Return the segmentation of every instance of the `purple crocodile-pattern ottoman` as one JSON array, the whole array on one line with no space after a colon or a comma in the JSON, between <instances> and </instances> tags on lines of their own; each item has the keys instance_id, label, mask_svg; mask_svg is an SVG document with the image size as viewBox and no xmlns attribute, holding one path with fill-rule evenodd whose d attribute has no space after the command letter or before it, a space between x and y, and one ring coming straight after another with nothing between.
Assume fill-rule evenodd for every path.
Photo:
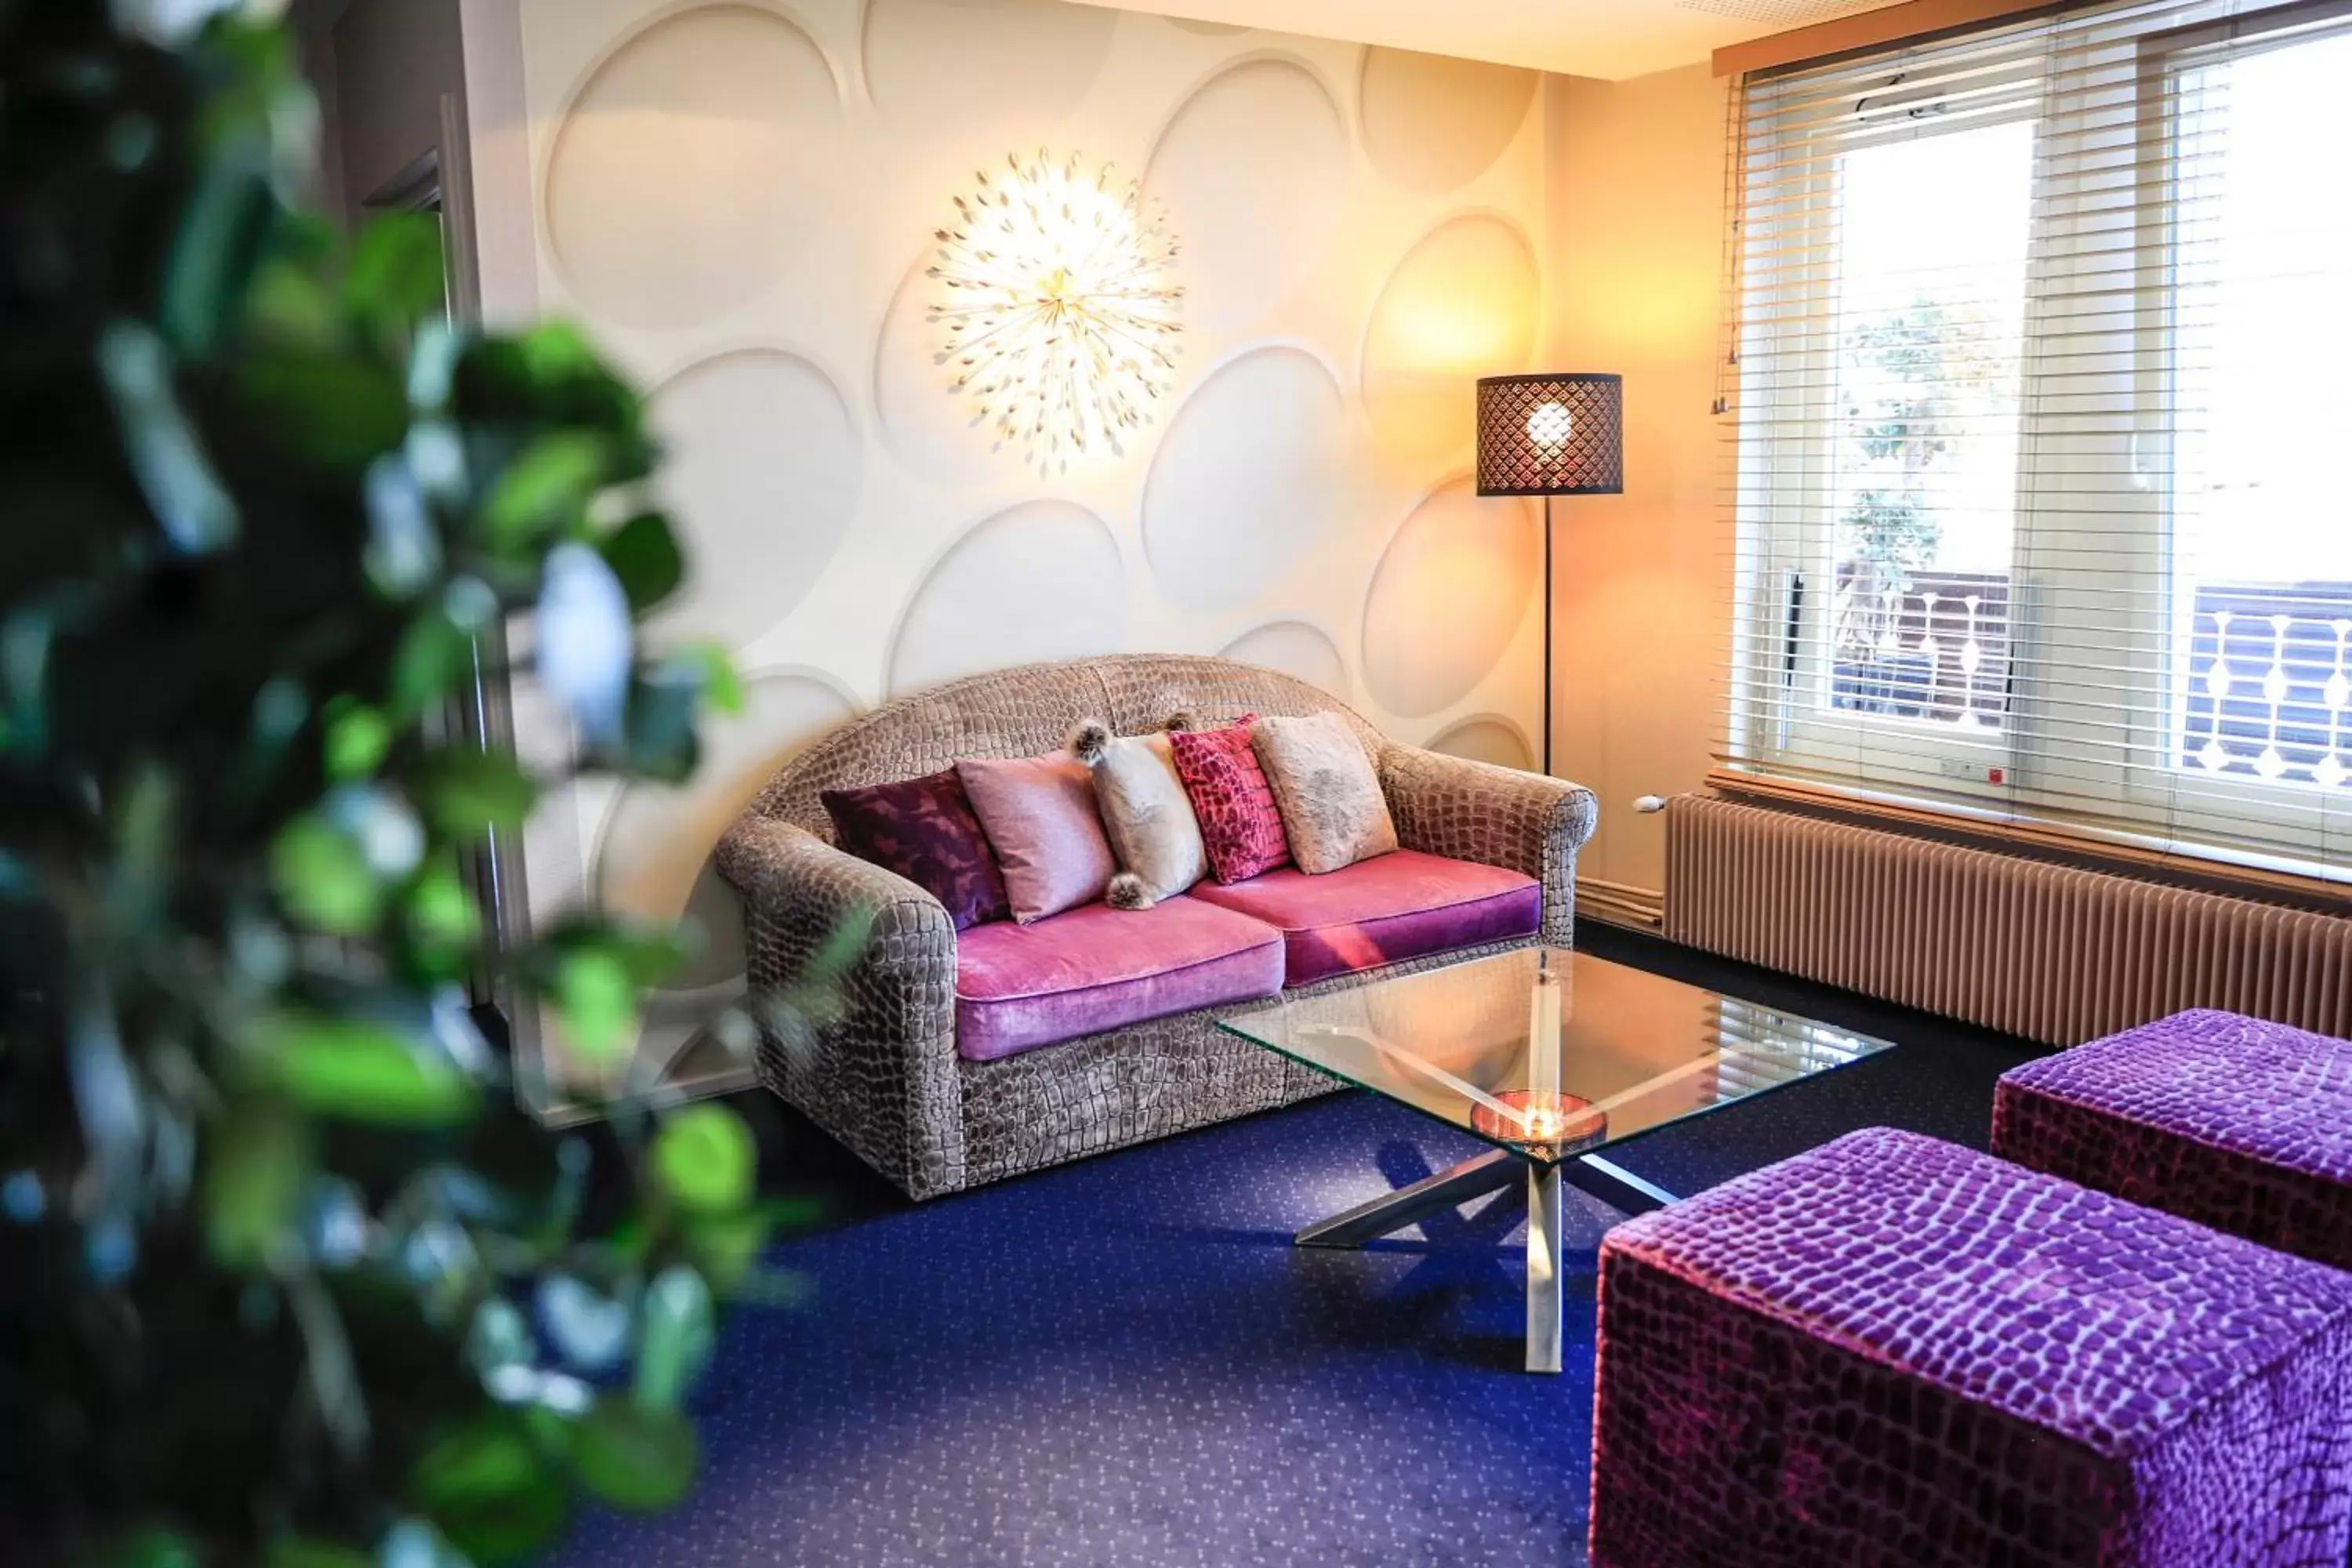
<instances>
[{"instance_id":1,"label":"purple crocodile-pattern ottoman","mask_svg":"<svg viewBox=\"0 0 2352 1568\"><path fill-rule=\"evenodd\" d=\"M2223 1012L2193 1010L2021 1066L2004 1076L1996 1090L1992 1147L2000 1156L2305 1258L2352 1269L2352 1043Z\"/></svg>"},{"instance_id":2,"label":"purple crocodile-pattern ottoman","mask_svg":"<svg viewBox=\"0 0 2352 1568\"><path fill-rule=\"evenodd\" d=\"M2352 1277L1941 1142L1885 1129L1858 1132L1619 1226L1602 1246L1591 1539L1594 1568L1968 1568L2098 1564L2102 1568L2342 1568L2352 1542Z\"/></svg>"}]
</instances>

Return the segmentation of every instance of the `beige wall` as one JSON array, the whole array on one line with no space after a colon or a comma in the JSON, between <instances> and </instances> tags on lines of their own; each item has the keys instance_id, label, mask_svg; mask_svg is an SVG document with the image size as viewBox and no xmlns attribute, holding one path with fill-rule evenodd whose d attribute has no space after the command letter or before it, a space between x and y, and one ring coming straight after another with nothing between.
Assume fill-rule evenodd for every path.
<instances>
[{"instance_id":1,"label":"beige wall","mask_svg":"<svg viewBox=\"0 0 2352 1568\"><path fill-rule=\"evenodd\" d=\"M1580 868L1582 878L1654 894L1664 889L1664 816L1637 815L1634 799L1695 788L1708 769L1732 599L1728 428L1709 411L1717 391L1727 84L1701 65L1619 82L1559 78L1548 100L1553 156L1549 236L1554 289L1548 368L1621 372L1626 378L1626 494L1557 502L1556 772L1592 786L1601 798L1601 829Z\"/></svg>"},{"instance_id":2,"label":"beige wall","mask_svg":"<svg viewBox=\"0 0 2352 1568\"><path fill-rule=\"evenodd\" d=\"M1535 508L1469 493L1474 378L1538 366L1554 260L1546 230L1553 163L1545 79L1534 72L1043 0L783 0L684 5L652 0L466 0L484 299L494 318L529 309L580 321L646 385L675 456L664 483L690 542L696 578L657 633L724 641L748 676L750 714L711 731L704 770L686 791L585 792L534 824L527 868L535 907L593 897L647 916L694 912L719 935L711 959L656 1005L648 1050L669 1051L740 984L736 902L707 864L714 839L781 760L809 739L897 694L1002 664L1129 648L1237 653L1328 686L1398 736L1525 766L1531 760L1538 682ZM929 237L982 168L1041 146L1142 174L1181 242L1188 333L1173 394L1129 455L1044 476L974 436L932 356ZM504 10L516 20L501 75L485 41ZM511 243L516 195L533 225L528 248Z\"/></svg>"}]
</instances>

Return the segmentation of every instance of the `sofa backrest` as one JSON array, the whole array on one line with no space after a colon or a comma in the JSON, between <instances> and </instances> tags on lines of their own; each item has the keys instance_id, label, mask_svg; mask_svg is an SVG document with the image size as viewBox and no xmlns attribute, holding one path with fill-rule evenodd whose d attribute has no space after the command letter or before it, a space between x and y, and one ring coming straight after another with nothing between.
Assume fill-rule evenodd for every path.
<instances>
[{"instance_id":1,"label":"sofa backrest","mask_svg":"<svg viewBox=\"0 0 2352 1568\"><path fill-rule=\"evenodd\" d=\"M1277 671L1220 658L1150 654L1113 656L1020 667L975 676L890 701L809 746L782 768L750 808L750 814L783 820L831 840L833 832L819 798L822 790L867 785L936 772L964 757L1022 757L1059 749L1077 722L1098 718L1121 735L1161 729L1175 714L1190 713L1205 728L1247 714L1299 716L1332 710L1349 719L1376 763L1385 741L1369 722L1328 692Z\"/></svg>"}]
</instances>

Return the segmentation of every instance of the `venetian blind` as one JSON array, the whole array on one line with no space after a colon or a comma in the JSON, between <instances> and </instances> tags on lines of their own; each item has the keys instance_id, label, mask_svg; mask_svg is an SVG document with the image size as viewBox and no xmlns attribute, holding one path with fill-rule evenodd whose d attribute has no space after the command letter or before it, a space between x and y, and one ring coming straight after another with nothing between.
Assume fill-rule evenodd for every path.
<instances>
[{"instance_id":1,"label":"venetian blind","mask_svg":"<svg viewBox=\"0 0 2352 1568\"><path fill-rule=\"evenodd\" d=\"M1738 561L1723 761L1729 766L1971 812L2059 822L2203 854L2352 875L2352 513L2338 457L2352 442L2352 140L2339 100L2352 89L2352 4L2258 6L2211 0L2129 0L2075 6L1889 51L1747 79L1733 138L1733 339L1728 404L1736 452Z\"/></svg>"}]
</instances>

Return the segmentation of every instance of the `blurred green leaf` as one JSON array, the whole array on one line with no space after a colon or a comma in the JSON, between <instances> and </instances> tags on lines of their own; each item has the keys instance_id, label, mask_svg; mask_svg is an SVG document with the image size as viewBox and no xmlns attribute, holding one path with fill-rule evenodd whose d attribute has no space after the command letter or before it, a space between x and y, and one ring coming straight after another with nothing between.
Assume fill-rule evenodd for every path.
<instances>
[{"instance_id":1,"label":"blurred green leaf","mask_svg":"<svg viewBox=\"0 0 2352 1568\"><path fill-rule=\"evenodd\" d=\"M667 519L658 512L646 512L634 517L605 536L598 547L606 563L623 586L633 612L641 616L667 598L682 584L685 570L684 560Z\"/></svg>"},{"instance_id":2,"label":"blurred green leaf","mask_svg":"<svg viewBox=\"0 0 2352 1568\"><path fill-rule=\"evenodd\" d=\"M665 782L679 783L691 774L700 757L696 722L702 689L701 671L693 664L664 663L631 683L624 721L624 765L633 774Z\"/></svg>"},{"instance_id":3,"label":"blurred green leaf","mask_svg":"<svg viewBox=\"0 0 2352 1568\"><path fill-rule=\"evenodd\" d=\"M257 1021L250 1043L262 1073L293 1100L320 1116L408 1128L448 1127L467 1121L480 1110L479 1086L433 1043L411 1041L389 1026L362 1018L322 1013L284 1011Z\"/></svg>"},{"instance_id":4,"label":"blurred green leaf","mask_svg":"<svg viewBox=\"0 0 2352 1568\"><path fill-rule=\"evenodd\" d=\"M529 1488L542 1472L541 1458L521 1424L501 1412L491 1412L476 1418L430 1446L418 1458L411 1481L411 1493L420 1505L436 1513L447 1503L504 1498Z\"/></svg>"},{"instance_id":5,"label":"blurred green leaf","mask_svg":"<svg viewBox=\"0 0 2352 1568\"><path fill-rule=\"evenodd\" d=\"M471 677L473 664L473 637L450 619L444 605L436 603L421 609L404 632L393 658L391 689L395 712L405 719L418 717Z\"/></svg>"},{"instance_id":6,"label":"blurred green leaf","mask_svg":"<svg viewBox=\"0 0 2352 1568\"><path fill-rule=\"evenodd\" d=\"M118 917L130 926L160 914L168 889L172 858L177 847L174 836L179 801L178 782L171 773L153 763L138 765L121 790L113 815L115 852L110 889Z\"/></svg>"},{"instance_id":7,"label":"blurred green leaf","mask_svg":"<svg viewBox=\"0 0 2352 1568\"><path fill-rule=\"evenodd\" d=\"M751 1208L735 1213L690 1217L682 1228L682 1240L688 1255L718 1292L732 1297L757 1265L771 1231L764 1215Z\"/></svg>"},{"instance_id":8,"label":"blurred green leaf","mask_svg":"<svg viewBox=\"0 0 2352 1568\"><path fill-rule=\"evenodd\" d=\"M509 1562L531 1554L554 1536L568 1509L561 1471L533 1436L524 1419L509 1412L489 1410L431 1445L420 1458L412 1472L409 1493L417 1509L428 1517L448 1542L480 1564Z\"/></svg>"},{"instance_id":9,"label":"blurred green leaf","mask_svg":"<svg viewBox=\"0 0 2352 1568\"><path fill-rule=\"evenodd\" d=\"M301 206L318 122L280 0L0 3L0 270L27 307L7 323L0 396L16 415L0 609L0 1058L22 1239L1 1286L32 1344L82 1347L35 1367L31 1394L83 1417L67 1448L0 1485L0 1557L114 1568L450 1568L528 1556L555 1534L588 1476L634 1507L674 1498L688 1484L694 1444L675 1424L600 1415L575 1469L575 1438L595 1399L521 1314L542 1276L568 1276L608 1299L630 1351L651 1330L654 1363L596 1369L615 1404L675 1404L708 1351L710 1284L685 1258L749 1271L766 1229L761 1213L695 1210L732 1182L698 1170L673 1194L632 1131L629 1167L592 1183L584 1160L485 1085L496 1061L456 984L482 945L457 839L530 810L534 782L506 762L444 761L441 716L510 615L530 615L557 545L585 558L604 593L609 660L590 765L681 776L696 756L695 708L740 708L743 684L716 648L677 655L642 673L630 617L675 598L686 574L677 531L644 497L658 452L639 393L572 326L502 335L437 321L444 283L433 218L397 216L356 233ZM594 915L512 957L528 985L612 1020L625 1051L635 997L677 958L676 941ZM634 1244L602 1239L624 1214L639 1224ZM134 784L150 763L173 795Z\"/></svg>"},{"instance_id":10,"label":"blurred green leaf","mask_svg":"<svg viewBox=\"0 0 2352 1568\"><path fill-rule=\"evenodd\" d=\"M438 214L389 212L376 215L364 226L352 247L345 282L345 296L353 310L405 327L444 311L446 300L441 222Z\"/></svg>"},{"instance_id":11,"label":"blurred green leaf","mask_svg":"<svg viewBox=\"0 0 2352 1568\"><path fill-rule=\"evenodd\" d=\"M420 322L410 347L407 387L412 408L423 414L436 413L445 406L454 381L455 372L469 337L467 331L445 317L433 317Z\"/></svg>"},{"instance_id":12,"label":"blurred green leaf","mask_svg":"<svg viewBox=\"0 0 2352 1568\"><path fill-rule=\"evenodd\" d=\"M179 400L171 355L157 334L142 323L116 322L106 330L98 345L98 359L111 397L121 439L142 490L160 527L177 548L190 553L216 551L228 545L239 531L238 509L221 484L194 426Z\"/></svg>"},{"instance_id":13,"label":"blurred green leaf","mask_svg":"<svg viewBox=\"0 0 2352 1568\"><path fill-rule=\"evenodd\" d=\"M674 1112L665 1120L653 1142L650 1158L654 1177L683 1211L702 1215L728 1214L742 1210L752 1197L757 1170L757 1146L748 1128L735 1112L721 1105L700 1104Z\"/></svg>"},{"instance_id":14,"label":"blurred green leaf","mask_svg":"<svg viewBox=\"0 0 2352 1568\"><path fill-rule=\"evenodd\" d=\"M313 1159L308 1126L286 1106L272 1100L248 1098L231 1105L211 1145L203 1189L208 1245L215 1258L229 1268L244 1270L265 1267L277 1246L294 1229Z\"/></svg>"},{"instance_id":15,"label":"blurred green leaf","mask_svg":"<svg viewBox=\"0 0 2352 1568\"><path fill-rule=\"evenodd\" d=\"M554 996L571 1043L585 1056L600 1060L611 1058L628 1046L635 1020L636 986L623 958L607 946L593 946L569 952L558 963Z\"/></svg>"},{"instance_id":16,"label":"blurred green leaf","mask_svg":"<svg viewBox=\"0 0 2352 1568\"><path fill-rule=\"evenodd\" d=\"M722 645L704 643L692 645L680 650L678 657L691 661L698 668L703 700L709 709L730 716L743 712L747 695L731 657Z\"/></svg>"},{"instance_id":17,"label":"blurred green leaf","mask_svg":"<svg viewBox=\"0 0 2352 1568\"><path fill-rule=\"evenodd\" d=\"M709 1288L694 1269L673 1266L656 1277L644 1292L640 1310L640 1334L635 1391L640 1402L675 1409L709 1359L715 1341L715 1314Z\"/></svg>"},{"instance_id":18,"label":"blurred green leaf","mask_svg":"<svg viewBox=\"0 0 2352 1568\"><path fill-rule=\"evenodd\" d=\"M601 1399L576 1426L572 1457L581 1481L591 1492L616 1508L632 1511L652 1511L668 1508L682 1499L690 1488L698 1455L694 1433L682 1415L672 1410L611 1396Z\"/></svg>"},{"instance_id":19,"label":"blurred green leaf","mask_svg":"<svg viewBox=\"0 0 2352 1568\"><path fill-rule=\"evenodd\" d=\"M479 1305L467 1336L467 1358L478 1374L488 1374L500 1368L531 1363L538 1350L522 1312L509 1300L494 1297Z\"/></svg>"},{"instance_id":20,"label":"blurred green leaf","mask_svg":"<svg viewBox=\"0 0 2352 1568\"><path fill-rule=\"evenodd\" d=\"M392 726L378 710L341 698L328 710L324 741L325 770L331 782L346 782L373 775L388 753L393 737Z\"/></svg>"},{"instance_id":21,"label":"blurred green leaf","mask_svg":"<svg viewBox=\"0 0 2352 1568\"><path fill-rule=\"evenodd\" d=\"M176 351L192 358L209 357L242 316L238 309L277 214L267 175L265 153L249 135L223 145L200 164L195 185L181 212L170 251L158 307L158 321Z\"/></svg>"},{"instance_id":22,"label":"blurred green leaf","mask_svg":"<svg viewBox=\"0 0 2352 1568\"><path fill-rule=\"evenodd\" d=\"M533 1296L536 1317L548 1342L566 1366L583 1373L604 1373L614 1368L629 1352L635 1322L629 1302L570 1273L559 1272L541 1277Z\"/></svg>"},{"instance_id":23,"label":"blurred green leaf","mask_svg":"<svg viewBox=\"0 0 2352 1568\"><path fill-rule=\"evenodd\" d=\"M436 752L426 762L419 785L419 798L429 818L443 834L461 841L495 828L518 829L528 817L538 797L537 784L514 757L501 752L451 748Z\"/></svg>"},{"instance_id":24,"label":"blurred green leaf","mask_svg":"<svg viewBox=\"0 0 2352 1568\"><path fill-rule=\"evenodd\" d=\"M161 1528L146 1528L119 1543L104 1559L107 1568L202 1568L202 1561L194 1545L184 1536L175 1531Z\"/></svg>"},{"instance_id":25,"label":"blurred green leaf","mask_svg":"<svg viewBox=\"0 0 2352 1568\"><path fill-rule=\"evenodd\" d=\"M815 1197L790 1196L764 1200L732 1213L690 1216L681 1227L681 1240L687 1254L715 1290L724 1297L734 1297L750 1279L768 1242L780 1231L800 1231L818 1222L825 1213L823 1202Z\"/></svg>"},{"instance_id":26,"label":"blurred green leaf","mask_svg":"<svg viewBox=\"0 0 2352 1568\"><path fill-rule=\"evenodd\" d=\"M556 430L536 439L512 460L500 475L481 512L487 542L495 552L510 552L580 525L589 501L605 483L609 451L603 437L581 430Z\"/></svg>"},{"instance_id":27,"label":"blurred green leaf","mask_svg":"<svg viewBox=\"0 0 2352 1568\"><path fill-rule=\"evenodd\" d=\"M334 298L309 259L281 255L266 260L257 269L251 283L247 304L251 325L257 333L282 343L323 350L340 342L345 325Z\"/></svg>"},{"instance_id":28,"label":"blurred green leaf","mask_svg":"<svg viewBox=\"0 0 2352 1568\"><path fill-rule=\"evenodd\" d=\"M332 351L289 345L253 353L245 362L238 384L258 423L279 449L326 468L358 470L380 455L399 447L406 429L408 414L404 385L390 367Z\"/></svg>"},{"instance_id":29,"label":"blurred green leaf","mask_svg":"<svg viewBox=\"0 0 2352 1568\"><path fill-rule=\"evenodd\" d=\"M757 1211L773 1231L794 1232L805 1230L822 1222L828 1212L826 1202L822 1196L812 1194L797 1194L765 1199L757 1205Z\"/></svg>"},{"instance_id":30,"label":"blurred green leaf","mask_svg":"<svg viewBox=\"0 0 2352 1568\"><path fill-rule=\"evenodd\" d=\"M444 859L426 867L407 894L407 911L412 939L430 955L459 954L471 947L480 934L481 923L478 912L453 862Z\"/></svg>"},{"instance_id":31,"label":"blurred green leaf","mask_svg":"<svg viewBox=\"0 0 2352 1568\"><path fill-rule=\"evenodd\" d=\"M270 850L272 883L285 907L300 921L322 931L352 936L373 929L382 912L385 891L370 868L362 847L320 817L307 816L294 820L280 831Z\"/></svg>"},{"instance_id":32,"label":"blurred green leaf","mask_svg":"<svg viewBox=\"0 0 2352 1568\"><path fill-rule=\"evenodd\" d=\"M625 922L618 918L609 917L597 924L568 924L558 928L551 938L554 950L562 954L592 949L607 952L620 963L632 985L641 989L662 984L696 953L696 946L686 931L676 925L654 922Z\"/></svg>"},{"instance_id":33,"label":"blurred green leaf","mask_svg":"<svg viewBox=\"0 0 2352 1568\"><path fill-rule=\"evenodd\" d=\"M607 372L587 339L572 323L560 321L544 323L530 329L517 342L520 359L529 377L543 385L551 385L586 376L604 376Z\"/></svg>"},{"instance_id":34,"label":"blurred green leaf","mask_svg":"<svg viewBox=\"0 0 2352 1568\"><path fill-rule=\"evenodd\" d=\"M375 1568L375 1555L346 1545L299 1536L281 1536L271 1542L263 1559L263 1568Z\"/></svg>"}]
</instances>

